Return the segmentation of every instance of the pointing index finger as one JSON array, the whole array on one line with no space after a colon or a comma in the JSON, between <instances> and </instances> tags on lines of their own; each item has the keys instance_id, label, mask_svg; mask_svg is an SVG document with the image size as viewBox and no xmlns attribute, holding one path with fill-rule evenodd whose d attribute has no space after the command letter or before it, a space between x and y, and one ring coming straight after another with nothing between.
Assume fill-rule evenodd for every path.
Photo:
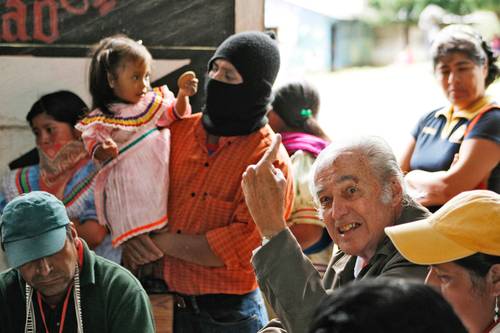
<instances>
[{"instance_id":1,"label":"pointing index finger","mask_svg":"<svg viewBox=\"0 0 500 333\"><path fill-rule=\"evenodd\" d=\"M271 165L277 158L277 156L282 139L280 134L276 133L278 134L275 134L272 140L271 144L260 160L257 164L258 167L264 164L269 164Z\"/></svg>"}]
</instances>

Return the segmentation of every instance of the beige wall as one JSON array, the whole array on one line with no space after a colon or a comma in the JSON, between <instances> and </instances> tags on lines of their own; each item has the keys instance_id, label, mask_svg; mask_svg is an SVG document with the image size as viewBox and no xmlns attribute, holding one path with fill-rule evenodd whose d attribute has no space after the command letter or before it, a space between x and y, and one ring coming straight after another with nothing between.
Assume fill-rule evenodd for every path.
<instances>
[{"instance_id":1,"label":"beige wall","mask_svg":"<svg viewBox=\"0 0 500 333\"><path fill-rule=\"evenodd\" d=\"M264 27L264 0L235 0L235 33L251 30L256 30L263 31Z\"/></svg>"}]
</instances>

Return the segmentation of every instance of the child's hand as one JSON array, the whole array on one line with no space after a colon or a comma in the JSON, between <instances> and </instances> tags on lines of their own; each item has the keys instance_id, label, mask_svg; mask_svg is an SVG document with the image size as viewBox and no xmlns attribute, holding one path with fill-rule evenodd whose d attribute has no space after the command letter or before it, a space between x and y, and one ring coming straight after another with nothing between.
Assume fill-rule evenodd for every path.
<instances>
[{"instance_id":1,"label":"child's hand","mask_svg":"<svg viewBox=\"0 0 500 333\"><path fill-rule=\"evenodd\" d=\"M112 159L118 156L119 152L117 145L112 138L108 138L103 141L103 142L95 151L94 156L96 159L102 162L109 159Z\"/></svg>"},{"instance_id":2,"label":"child's hand","mask_svg":"<svg viewBox=\"0 0 500 333\"><path fill-rule=\"evenodd\" d=\"M119 152L117 145L112 138L106 138L102 144L102 148L104 152L108 155L108 158L114 158L118 156Z\"/></svg>"},{"instance_id":3,"label":"child's hand","mask_svg":"<svg viewBox=\"0 0 500 333\"><path fill-rule=\"evenodd\" d=\"M179 90L178 94L178 98L184 96L193 96L197 92L199 80L196 77L195 73L192 71L187 71L180 76L177 82Z\"/></svg>"}]
</instances>

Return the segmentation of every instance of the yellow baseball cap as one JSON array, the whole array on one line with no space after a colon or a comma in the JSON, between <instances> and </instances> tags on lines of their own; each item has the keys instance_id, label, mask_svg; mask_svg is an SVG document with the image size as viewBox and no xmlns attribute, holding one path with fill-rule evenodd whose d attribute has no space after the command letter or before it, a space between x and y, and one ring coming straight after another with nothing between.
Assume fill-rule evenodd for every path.
<instances>
[{"instance_id":1,"label":"yellow baseball cap","mask_svg":"<svg viewBox=\"0 0 500 333\"><path fill-rule=\"evenodd\" d=\"M480 190L474 190L460 193L450 200L437 211L426 219L385 228L385 232L389 237L399 252L408 260L416 264L429 265L451 262L478 253L500 256L500 195L492 191Z\"/></svg>"}]
</instances>

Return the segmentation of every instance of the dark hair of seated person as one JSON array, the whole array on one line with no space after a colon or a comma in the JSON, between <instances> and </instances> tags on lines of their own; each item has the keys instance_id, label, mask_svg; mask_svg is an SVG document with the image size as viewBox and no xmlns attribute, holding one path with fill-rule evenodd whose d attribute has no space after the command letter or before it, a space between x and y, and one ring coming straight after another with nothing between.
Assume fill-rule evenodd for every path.
<instances>
[{"instance_id":1,"label":"dark hair of seated person","mask_svg":"<svg viewBox=\"0 0 500 333\"><path fill-rule=\"evenodd\" d=\"M52 117L57 121L66 123L73 127L89 111L84 101L77 95L69 91L62 90L53 93L47 94L43 96L33 104L26 117L26 119L31 126L32 121L35 116L44 113Z\"/></svg>"},{"instance_id":2,"label":"dark hair of seated person","mask_svg":"<svg viewBox=\"0 0 500 333\"><path fill-rule=\"evenodd\" d=\"M360 333L364 332L379 333L425 333L429 332L452 333L467 332L452 308L447 302L435 289L420 282L397 279L389 279L379 278L356 281L336 290L332 293L327 295L320 303L313 318L310 333Z\"/></svg>"},{"instance_id":3,"label":"dark hair of seated person","mask_svg":"<svg viewBox=\"0 0 500 333\"><path fill-rule=\"evenodd\" d=\"M44 95L33 104L26 117L26 119L30 126L32 125L32 120L38 115L44 113L52 117L57 121L66 123L73 127L89 111L84 101L77 95L70 91L62 90ZM8 165L11 170L32 165L35 165L39 163L38 149L34 148L33 149L12 161Z\"/></svg>"}]
</instances>

